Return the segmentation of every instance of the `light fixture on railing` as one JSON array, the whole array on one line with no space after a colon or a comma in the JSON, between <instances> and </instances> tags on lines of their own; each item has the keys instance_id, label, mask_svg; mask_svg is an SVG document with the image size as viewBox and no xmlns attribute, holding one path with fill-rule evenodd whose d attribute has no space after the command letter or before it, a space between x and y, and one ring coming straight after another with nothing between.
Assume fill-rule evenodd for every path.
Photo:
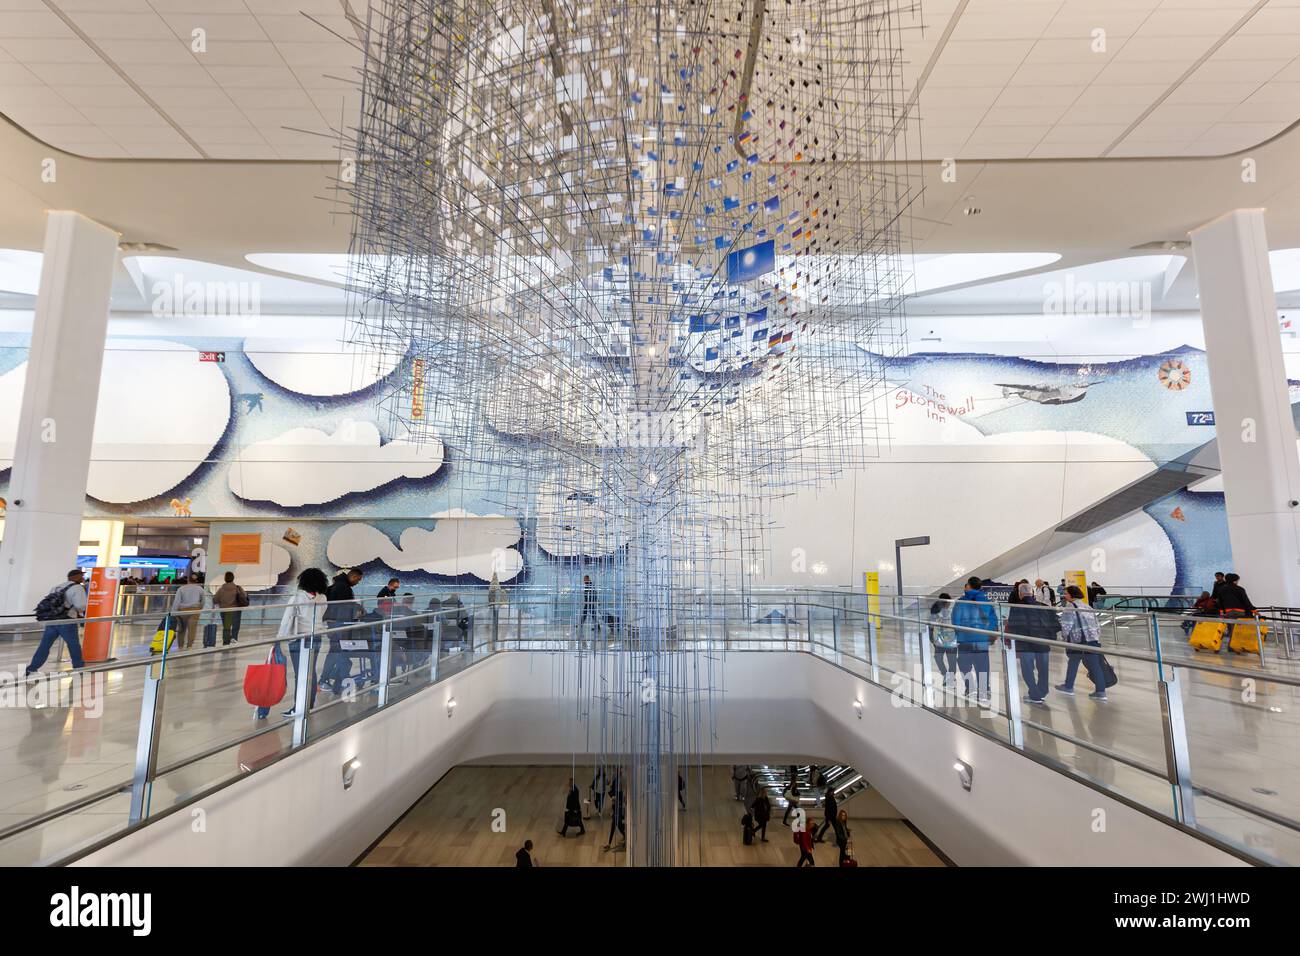
<instances>
[{"instance_id":1,"label":"light fixture on railing","mask_svg":"<svg viewBox=\"0 0 1300 956\"><path fill-rule=\"evenodd\" d=\"M447 716L451 718L457 705L457 701L453 696L447 699Z\"/></svg>"},{"instance_id":2,"label":"light fixture on railing","mask_svg":"<svg viewBox=\"0 0 1300 956\"><path fill-rule=\"evenodd\" d=\"M863 713L863 702L860 698L853 700L853 705L858 719L862 719Z\"/></svg>"},{"instance_id":3,"label":"light fixture on railing","mask_svg":"<svg viewBox=\"0 0 1300 956\"><path fill-rule=\"evenodd\" d=\"M973 767L965 761L958 759L953 766L954 769L958 774L961 785L965 791L970 792L973 784Z\"/></svg>"},{"instance_id":4,"label":"light fixture on railing","mask_svg":"<svg viewBox=\"0 0 1300 956\"><path fill-rule=\"evenodd\" d=\"M361 763L358 758L354 757L349 759L342 765L342 776L343 788L345 791L350 789L354 781L357 771L361 768Z\"/></svg>"}]
</instances>

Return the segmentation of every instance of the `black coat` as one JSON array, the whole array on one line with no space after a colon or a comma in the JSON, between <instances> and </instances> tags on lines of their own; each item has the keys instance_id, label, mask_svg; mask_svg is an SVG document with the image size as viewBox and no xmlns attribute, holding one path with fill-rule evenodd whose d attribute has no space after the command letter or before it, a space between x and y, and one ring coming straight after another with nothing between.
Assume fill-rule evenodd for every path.
<instances>
[{"instance_id":1,"label":"black coat","mask_svg":"<svg viewBox=\"0 0 1300 956\"><path fill-rule=\"evenodd\" d=\"M765 823L770 820L771 809L769 801L765 794L761 794L755 800L752 809L755 820L760 824Z\"/></svg>"},{"instance_id":2,"label":"black coat","mask_svg":"<svg viewBox=\"0 0 1300 956\"><path fill-rule=\"evenodd\" d=\"M1229 582L1225 582L1222 587L1218 589L1217 601L1220 611L1234 610L1252 611L1256 608L1251 602L1245 590L1240 585Z\"/></svg>"},{"instance_id":3,"label":"black coat","mask_svg":"<svg viewBox=\"0 0 1300 956\"><path fill-rule=\"evenodd\" d=\"M1011 607L1005 626L1006 633L1011 635L1051 640L1058 640L1060 629L1059 617L1055 609L1049 608L1031 598ZM1018 646L1016 650L1047 650L1040 645L1026 643Z\"/></svg>"},{"instance_id":4,"label":"black coat","mask_svg":"<svg viewBox=\"0 0 1300 956\"><path fill-rule=\"evenodd\" d=\"M326 593L326 597L330 604L325 611L324 620L350 623L356 619L358 608L356 604L333 604L337 601L354 601L354 591L345 574L340 574L334 578Z\"/></svg>"}]
</instances>

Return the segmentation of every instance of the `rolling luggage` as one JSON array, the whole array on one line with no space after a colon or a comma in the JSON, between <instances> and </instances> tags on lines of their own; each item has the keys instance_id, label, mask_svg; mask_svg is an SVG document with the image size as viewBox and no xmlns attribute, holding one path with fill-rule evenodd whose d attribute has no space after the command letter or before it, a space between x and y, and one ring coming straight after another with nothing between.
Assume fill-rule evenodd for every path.
<instances>
[{"instance_id":1,"label":"rolling luggage","mask_svg":"<svg viewBox=\"0 0 1300 956\"><path fill-rule=\"evenodd\" d=\"M1267 633L1267 628L1262 622L1255 620L1245 620L1232 623L1229 650L1238 653L1245 653L1260 654L1260 642Z\"/></svg>"},{"instance_id":2,"label":"rolling luggage","mask_svg":"<svg viewBox=\"0 0 1300 956\"><path fill-rule=\"evenodd\" d=\"M165 618L160 624L154 636L149 648L150 654L162 654L164 651L164 639L168 650L174 642L176 635L174 623L171 629L166 630L164 638L164 629L166 626L167 622Z\"/></svg>"},{"instance_id":3,"label":"rolling luggage","mask_svg":"<svg viewBox=\"0 0 1300 956\"><path fill-rule=\"evenodd\" d=\"M1193 629L1189 640L1190 646L1196 651L1205 650L1216 653L1221 649L1223 638L1227 630L1227 624L1221 621L1208 620L1197 623Z\"/></svg>"},{"instance_id":4,"label":"rolling luggage","mask_svg":"<svg viewBox=\"0 0 1300 956\"><path fill-rule=\"evenodd\" d=\"M593 806L591 798L583 799L582 808L582 818L585 820L591 820L593 813Z\"/></svg>"},{"instance_id":5,"label":"rolling luggage","mask_svg":"<svg viewBox=\"0 0 1300 956\"><path fill-rule=\"evenodd\" d=\"M217 625L214 623L209 623L204 626L203 637L203 648L209 648L216 647Z\"/></svg>"}]
</instances>

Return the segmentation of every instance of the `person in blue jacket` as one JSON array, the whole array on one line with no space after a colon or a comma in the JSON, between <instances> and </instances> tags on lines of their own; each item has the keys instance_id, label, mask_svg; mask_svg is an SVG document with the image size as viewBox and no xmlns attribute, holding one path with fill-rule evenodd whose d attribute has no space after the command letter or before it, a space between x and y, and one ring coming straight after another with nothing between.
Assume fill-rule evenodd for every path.
<instances>
[{"instance_id":1,"label":"person in blue jacket","mask_svg":"<svg viewBox=\"0 0 1300 956\"><path fill-rule=\"evenodd\" d=\"M957 672L964 679L970 673L977 689L977 699L981 706L987 706L991 701L989 686L989 644L996 639L999 626L998 615L978 577L971 577L966 583L963 595L953 606L951 621L958 646L957 657ZM978 631L994 632L989 635Z\"/></svg>"}]
</instances>

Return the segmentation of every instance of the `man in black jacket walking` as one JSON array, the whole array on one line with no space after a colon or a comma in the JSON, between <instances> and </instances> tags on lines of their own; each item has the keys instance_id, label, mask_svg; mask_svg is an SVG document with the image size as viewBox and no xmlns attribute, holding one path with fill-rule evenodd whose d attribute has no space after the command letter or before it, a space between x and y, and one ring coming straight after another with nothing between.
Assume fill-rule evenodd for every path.
<instances>
[{"instance_id":1,"label":"man in black jacket walking","mask_svg":"<svg viewBox=\"0 0 1300 956\"><path fill-rule=\"evenodd\" d=\"M361 617L361 608L355 601L353 587L361 581L362 573L354 569L336 575L326 593L328 604L323 616L327 627L333 629L352 624ZM339 639L331 636L330 647L320 679L321 686L333 685L330 689L337 695L341 692L343 680L349 676L351 669L351 657L339 645ZM345 637L360 637L359 633L348 632Z\"/></svg>"},{"instance_id":2,"label":"man in black jacket walking","mask_svg":"<svg viewBox=\"0 0 1300 956\"><path fill-rule=\"evenodd\" d=\"M1052 640L1058 639L1060 627L1057 611L1039 603L1032 587L1022 583L1018 589L1019 602L1011 606L1005 626L1007 636L1018 636ZM1046 706L1044 699L1049 687L1048 671L1050 662L1050 647L1025 641L1016 643L1017 660L1027 688L1026 701L1032 705Z\"/></svg>"}]
</instances>

